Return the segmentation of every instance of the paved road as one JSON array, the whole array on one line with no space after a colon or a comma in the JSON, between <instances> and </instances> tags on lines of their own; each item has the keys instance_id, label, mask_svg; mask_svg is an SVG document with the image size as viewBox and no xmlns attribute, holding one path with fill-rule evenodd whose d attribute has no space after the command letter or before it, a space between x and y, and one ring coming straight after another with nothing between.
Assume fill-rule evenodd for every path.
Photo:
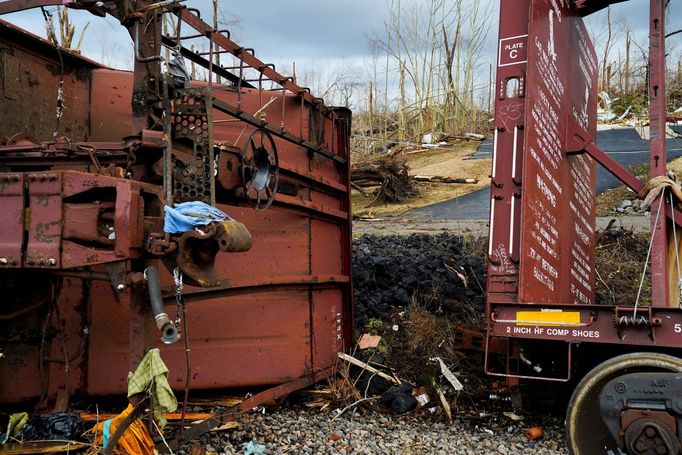
<instances>
[{"instance_id":1,"label":"paved road","mask_svg":"<svg viewBox=\"0 0 682 455\"><path fill-rule=\"evenodd\" d=\"M427 206L407 212L404 217L414 219L459 220L484 219L488 218L490 191L488 187L460 197ZM616 129L598 132L597 144L621 164L626 167L643 163L648 160L648 141L642 140L637 132L633 129ZM601 194L608 189L617 187L620 182L609 172L599 165L597 171L597 193ZM668 160L682 156L682 139L668 139L667 144ZM486 159L492 157L492 142L484 141L472 158L477 159Z\"/></svg>"}]
</instances>

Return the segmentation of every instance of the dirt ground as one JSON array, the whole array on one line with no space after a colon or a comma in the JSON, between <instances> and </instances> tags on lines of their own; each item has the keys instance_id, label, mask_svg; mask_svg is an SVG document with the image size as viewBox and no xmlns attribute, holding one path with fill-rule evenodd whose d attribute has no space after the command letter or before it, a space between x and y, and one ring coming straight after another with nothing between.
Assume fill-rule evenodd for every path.
<instances>
[{"instance_id":1,"label":"dirt ground","mask_svg":"<svg viewBox=\"0 0 682 455\"><path fill-rule=\"evenodd\" d=\"M407 218L403 216L388 216L372 220L354 220L353 225L353 237L358 237L365 234L386 235L406 235L414 233L426 233L435 234L445 231L459 235L487 235L489 230L488 220L416 220ZM597 218L597 229L604 229L615 218L616 226L640 232L644 232L650 229L649 216L606 216Z\"/></svg>"},{"instance_id":2,"label":"dirt ground","mask_svg":"<svg viewBox=\"0 0 682 455\"><path fill-rule=\"evenodd\" d=\"M423 182L419 183L420 195L404 203L386 204L372 204L372 197L366 197L356 190L352 191L353 214L365 214L369 212L378 217L401 214L410 210L454 198L489 186L489 177L491 170L491 160L487 159L468 160L475 152L480 142L471 141L412 155L407 155L407 163L410 168L410 175L435 175L456 178L466 178L479 179L477 184L450 184ZM372 193L373 189L369 188L368 193Z\"/></svg>"}]
</instances>

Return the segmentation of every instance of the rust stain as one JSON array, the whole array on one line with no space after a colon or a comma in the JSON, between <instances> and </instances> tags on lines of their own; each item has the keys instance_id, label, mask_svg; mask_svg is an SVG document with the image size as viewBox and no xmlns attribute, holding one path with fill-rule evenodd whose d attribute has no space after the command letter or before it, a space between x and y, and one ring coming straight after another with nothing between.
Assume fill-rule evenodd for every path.
<instances>
[{"instance_id":1,"label":"rust stain","mask_svg":"<svg viewBox=\"0 0 682 455\"><path fill-rule=\"evenodd\" d=\"M46 195L39 195L35 197L35 198L38 203L44 207L48 207L50 202L50 196Z\"/></svg>"},{"instance_id":2,"label":"rust stain","mask_svg":"<svg viewBox=\"0 0 682 455\"><path fill-rule=\"evenodd\" d=\"M34 239L39 242L44 243L53 243L54 240L60 237L60 232L52 233L54 226L60 226L60 221L54 221L49 223L36 223L35 230Z\"/></svg>"}]
</instances>

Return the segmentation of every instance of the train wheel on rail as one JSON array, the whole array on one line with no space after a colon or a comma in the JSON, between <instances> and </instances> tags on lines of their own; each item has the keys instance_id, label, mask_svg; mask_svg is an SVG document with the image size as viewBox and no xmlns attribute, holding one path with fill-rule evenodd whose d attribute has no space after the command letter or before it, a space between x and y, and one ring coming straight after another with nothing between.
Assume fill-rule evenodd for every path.
<instances>
[{"instance_id":1,"label":"train wheel on rail","mask_svg":"<svg viewBox=\"0 0 682 455\"><path fill-rule=\"evenodd\" d=\"M664 354L643 352L626 354L607 360L591 370L580 382L573 393L567 410L566 429L569 452L574 455L617 454L625 453L629 455L652 454L679 454L682 436L678 431L682 426L682 359Z\"/></svg>"}]
</instances>

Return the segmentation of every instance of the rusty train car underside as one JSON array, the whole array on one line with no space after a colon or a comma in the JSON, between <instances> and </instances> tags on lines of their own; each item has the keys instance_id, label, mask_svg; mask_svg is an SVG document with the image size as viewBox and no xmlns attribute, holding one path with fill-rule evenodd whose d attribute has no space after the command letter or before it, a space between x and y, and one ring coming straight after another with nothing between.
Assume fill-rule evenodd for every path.
<instances>
[{"instance_id":1,"label":"rusty train car underside","mask_svg":"<svg viewBox=\"0 0 682 455\"><path fill-rule=\"evenodd\" d=\"M0 319L3 360L0 364L0 403L51 400L59 396L122 394L127 388L126 376L149 347L160 346L172 387L182 391L187 376L184 343L166 344L177 340L177 277L183 275L181 298L187 305L187 336L191 352L191 390L257 386L265 391L242 404L235 412L251 409L256 403L299 389L332 373L339 352L350 341L352 320L350 254L349 145L351 114L347 109L330 107L256 57L254 52L232 42L227 31L215 30L179 2L121 1L81 2L68 5L116 17L129 31L135 48L135 71L114 71L0 20L0 287L3 297ZM218 208L231 217L180 233L165 231L164 207L196 200ZM0 1L0 13L63 2ZM188 77L185 60L205 69L208 81L196 81ZM199 39L209 44L209 52L192 52L188 47ZM168 15L177 26L162 34L162 20ZM149 289L161 290L155 310ZM161 271L158 282L153 281L152 266ZM216 54L230 64L217 65Z\"/></svg>"}]
</instances>

